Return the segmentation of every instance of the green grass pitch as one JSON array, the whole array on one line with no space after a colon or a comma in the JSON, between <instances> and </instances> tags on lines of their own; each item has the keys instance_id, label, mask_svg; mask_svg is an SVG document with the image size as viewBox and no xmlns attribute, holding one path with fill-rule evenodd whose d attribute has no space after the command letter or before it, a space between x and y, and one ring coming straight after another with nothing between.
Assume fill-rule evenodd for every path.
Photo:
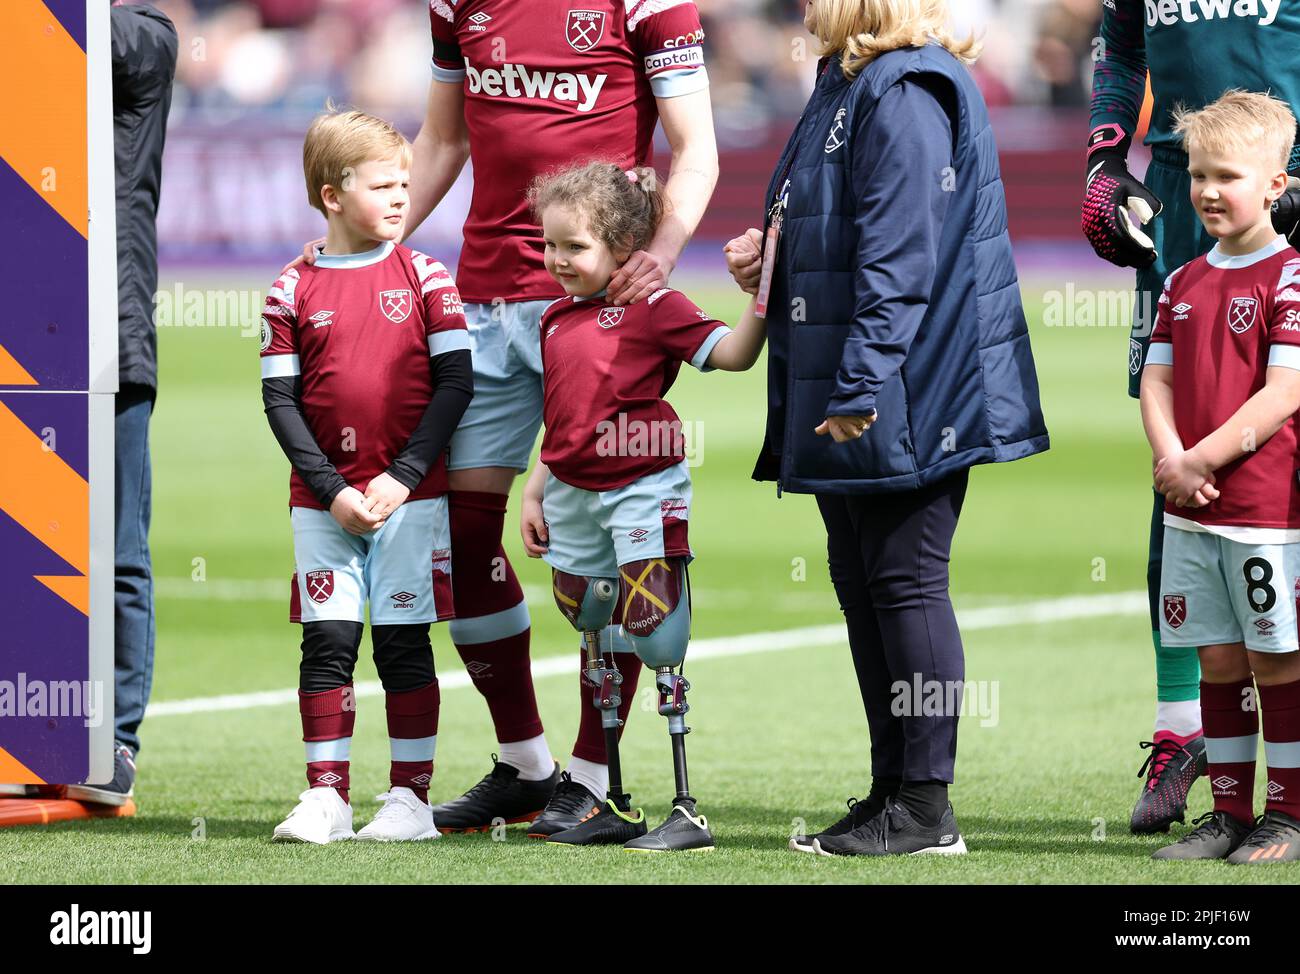
<instances>
[{"instance_id":1,"label":"green grass pitch","mask_svg":"<svg viewBox=\"0 0 1300 974\"><path fill-rule=\"evenodd\" d=\"M1145 614L1136 598L1088 599L1138 592L1143 586L1150 467L1135 403L1125 396L1125 329L1045 327L1042 286L1026 283L1025 294L1053 448L1048 454L1011 465L976 467L955 546L952 589L966 630L967 677L997 688L996 719L963 718L953 801L970 855L863 862L793 854L785 845L802 820L813 831L842 815L846 796L864 794L868 780L868 734L845 643L802 645L689 660L692 785L718 837L714 854L660 857L549 847L527 840L521 828L405 846L277 846L269 836L304 785L297 710L292 704L149 717L142 728L137 819L0 830L0 855L10 881L50 883L222 882L475 883L711 882L886 883L1291 883L1295 869L1150 862L1162 839L1130 837L1127 825L1152 712L1153 664ZM161 386L152 432L155 495L152 549L159 596L155 704L292 687L296 682L298 629L285 621L292 556L286 505L287 468L260 411L255 330L177 326L160 329ZM697 640L836 624L840 619L825 567L824 535L811 497L776 494L748 478L763 430L762 363L749 375L683 373L671 397L682 417L704 430L691 527ZM575 671L538 677L537 687L551 750L563 761L572 744L578 718L577 639L550 602L547 568L522 556L514 503L506 541L533 605L535 660L567 655ZM444 691L433 799L456 796L487 770L494 740L486 708L470 686ZM626 782L653 822L665 816L673 790L666 722L653 711L644 678L623 744ZM359 828L376 808L369 798L386 787L387 752L381 699L362 698L353 749L353 795ZM742 303L714 280L702 287L676 282L706 308L734 322ZM265 288L266 281L186 274L183 288ZM444 678L461 668L444 628L434 630L436 658ZM1032 603L1084 596L1075 612L1028 614ZM1192 814L1209 808L1203 781L1193 790ZM357 680L376 679L365 642ZM1100 287L1125 288L1127 277L1102 278Z\"/></svg>"}]
</instances>

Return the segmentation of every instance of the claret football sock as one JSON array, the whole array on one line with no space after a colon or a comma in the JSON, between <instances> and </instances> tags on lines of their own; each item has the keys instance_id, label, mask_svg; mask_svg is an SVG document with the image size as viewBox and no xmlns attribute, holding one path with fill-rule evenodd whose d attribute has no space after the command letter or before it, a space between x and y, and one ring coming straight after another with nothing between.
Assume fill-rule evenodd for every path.
<instances>
[{"instance_id":1,"label":"claret football sock","mask_svg":"<svg viewBox=\"0 0 1300 974\"><path fill-rule=\"evenodd\" d=\"M1247 680L1228 683L1201 683L1200 694L1208 768L1207 773L1211 786L1215 811L1227 812L1240 823L1253 823L1253 793L1255 776L1259 713L1253 702L1253 680Z\"/></svg>"},{"instance_id":2,"label":"claret football sock","mask_svg":"<svg viewBox=\"0 0 1300 974\"><path fill-rule=\"evenodd\" d=\"M386 709L391 758L390 773L390 786L408 788L423 802L428 802L427 793L433 770L438 722L440 697L437 679L423 687L412 691L386 693Z\"/></svg>"},{"instance_id":3,"label":"claret football sock","mask_svg":"<svg viewBox=\"0 0 1300 974\"><path fill-rule=\"evenodd\" d=\"M449 497L455 608L456 618L449 622L449 633L473 683L487 703L503 753L507 743L526 741L543 734L530 668L530 617L521 586L501 544L507 495L473 491L451 491Z\"/></svg>"},{"instance_id":4,"label":"claret football sock","mask_svg":"<svg viewBox=\"0 0 1300 974\"><path fill-rule=\"evenodd\" d=\"M579 680L581 705L579 731L572 753L574 757L602 765L607 762L604 733L600 710L593 705L593 688L580 676ZM619 626L609 626L602 638L603 642L611 640L615 653L615 659L623 681L620 686L621 703L617 710L622 723L619 729L620 740L635 697L641 671L645 667L632 650Z\"/></svg>"},{"instance_id":5,"label":"claret football sock","mask_svg":"<svg viewBox=\"0 0 1300 974\"><path fill-rule=\"evenodd\" d=\"M1259 685L1259 694L1268 777L1265 811L1281 812L1300 820L1300 680L1292 683L1269 686Z\"/></svg>"},{"instance_id":6,"label":"claret football sock","mask_svg":"<svg viewBox=\"0 0 1300 974\"><path fill-rule=\"evenodd\" d=\"M299 703L306 753L308 787L331 787L337 790L345 802L349 801L349 768L350 744L355 722L355 697L352 684L316 693L299 692Z\"/></svg>"}]
</instances>

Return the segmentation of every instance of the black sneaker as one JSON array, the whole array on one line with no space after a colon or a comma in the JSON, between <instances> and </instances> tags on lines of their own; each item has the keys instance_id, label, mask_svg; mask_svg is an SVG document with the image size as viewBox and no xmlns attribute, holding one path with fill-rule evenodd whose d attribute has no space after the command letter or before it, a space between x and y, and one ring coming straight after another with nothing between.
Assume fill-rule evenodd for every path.
<instances>
[{"instance_id":1,"label":"black sneaker","mask_svg":"<svg viewBox=\"0 0 1300 974\"><path fill-rule=\"evenodd\" d=\"M619 811L610 799L597 808L575 826L551 835L546 842L573 846L622 844L645 835L647 831L644 812L639 808L626 812Z\"/></svg>"},{"instance_id":2,"label":"black sneaker","mask_svg":"<svg viewBox=\"0 0 1300 974\"><path fill-rule=\"evenodd\" d=\"M815 850L822 855L891 855L930 854L957 855L966 853L966 846L956 826L951 803L947 808L938 825L932 828L925 827L914 821L908 809L889 796L878 814L861 825L838 836L817 837L814 841Z\"/></svg>"},{"instance_id":3,"label":"black sneaker","mask_svg":"<svg viewBox=\"0 0 1300 974\"><path fill-rule=\"evenodd\" d=\"M870 794L866 800L860 800L854 797L847 798L848 813L835 823L818 833L811 835L798 835L791 838L787 847L796 852L815 853L814 841L819 838L841 835L861 825L878 814L884 808L884 796Z\"/></svg>"},{"instance_id":4,"label":"black sneaker","mask_svg":"<svg viewBox=\"0 0 1300 974\"><path fill-rule=\"evenodd\" d=\"M698 815L693 801L686 800L676 803L666 821L646 834L625 843L624 848L630 851L651 853L675 851L714 851L714 841L705 816Z\"/></svg>"},{"instance_id":5,"label":"black sneaker","mask_svg":"<svg viewBox=\"0 0 1300 974\"><path fill-rule=\"evenodd\" d=\"M578 825L585 817L598 811L602 801L583 785L572 780L568 771L561 773L559 782L542 812L531 824L527 833L530 838L545 838Z\"/></svg>"},{"instance_id":6,"label":"black sneaker","mask_svg":"<svg viewBox=\"0 0 1300 974\"><path fill-rule=\"evenodd\" d=\"M460 797L433 807L432 812L437 827L441 833L470 833L486 831L500 823L511 824L531 822L545 806L555 789L559 776L559 765L555 764L551 777L536 781L519 780L517 768L499 761L497 755L492 754L493 770Z\"/></svg>"},{"instance_id":7,"label":"black sneaker","mask_svg":"<svg viewBox=\"0 0 1300 974\"><path fill-rule=\"evenodd\" d=\"M1267 811L1256 822L1253 830L1227 859L1230 864L1259 864L1300 860L1300 821L1289 815L1278 811Z\"/></svg>"},{"instance_id":8,"label":"black sneaker","mask_svg":"<svg viewBox=\"0 0 1300 974\"><path fill-rule=\"evenodd\" d=\"M133 796L133 788L136 772L133 753L127 745L117 741L114 752L114 776L109 783L96 785L88 784L62 786L63 797L89 803L116 806L125 805Z\"/></svg>"},{"instance_id":9,"label":"black sneaker","mask_svg":"<svg viewBox=\"0 0 1300 974\"><path fill-rule=\"evenodd\" d=\"M1241 822L1226 812L1212 811L1198 817L1192 823L1195 828L1170 845L1163 847L1152 854L1152 860L1215 860L1227 858L1251 832L1251 826Z\"/></svg>"},{"instance_id":10,"label":"black sneaker","mask_svg":"<svg viewBox=\"0 0 1300 974\"><path fill-rule=\"evenodd\" d=\"M1207 766L1204 737L1199 735L1182 746L1170 738L1144 742L1140 746L1151 751L1138 772L1138 777L1147 776L1131 817L1130 829L1133 834L1148 834L1168 831L1173 822L1184 822L1189 790L1197 777L1206 774Z\"/></svg>"}]
</instances>

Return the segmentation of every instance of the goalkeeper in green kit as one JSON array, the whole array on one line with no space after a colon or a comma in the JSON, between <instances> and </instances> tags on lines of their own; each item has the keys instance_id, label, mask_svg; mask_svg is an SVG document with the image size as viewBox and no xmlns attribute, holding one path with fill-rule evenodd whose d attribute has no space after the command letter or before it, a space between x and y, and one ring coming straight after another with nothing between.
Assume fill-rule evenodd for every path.
<instances>
[{"instance_id":1,"label":"goalkeeper in green kit","mask_svg":"<svg viewBox=\"0 0 1300 974\"><path fill-rule=\"evenodd\" d=\"M1099 256L1117 266L1137 268L1136 298L1128 353L1129 395L1136 398L1162 285L1169 274L1210 250L1216 241L1204 231L1191 202L1187 159L1171 121L1175 108L1200 109L1232 88L1267 92L1284 101L1300 116L1300 0L1103 0L1101 47L1093 81L1082 228ZM1153 497L1147 576L1157 680L1155 727L1139 776L1146 776L1130 825L1134 833L1164 832L1175 821L1184 821L1188 792L1196 777L1205 773L1206 759L1200 709L1200 672L1195 649L1161 646L1158 614L1164 497ZM1154 103L1146 142L1153 158L1141 182L1128 171L1127 156L1143 101L1148 70ZM1295 246L1299 242L1300 190L1292 189L1274 207L1274 227ZM1300 150L1293 148L1287 172L1300 174Z\"/></svg>"}]
</instances>

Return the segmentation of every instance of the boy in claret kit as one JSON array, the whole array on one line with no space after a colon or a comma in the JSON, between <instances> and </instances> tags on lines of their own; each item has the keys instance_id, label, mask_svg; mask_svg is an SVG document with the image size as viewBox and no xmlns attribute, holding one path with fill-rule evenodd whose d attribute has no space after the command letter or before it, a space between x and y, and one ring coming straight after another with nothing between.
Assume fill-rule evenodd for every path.
<instances>
[{"instance_id":1,"label":"boy in claret kit","mask_svg":"<svg viewBox=\"0 0 1300 974\"><path fill-rule=\"evenodd\" d=\"M292 467L289 498L296 568L290 620L302 624L299 696L309 787L274 835L275 840L320 843L352 838L382 841L431 839L439 836L426 795L433 768L439 701L428 626L452 616L446 466L444 453L474 390L468 336L458 291L442 263L400 245L407 208L411 146L390 124L356 111L319 115L305 135L304 165L309 201L328 221L327 235L314 264L287 268L268 296L261 330L262 395L268 420ZM375 818L355 836L349 794L349 749L356 715L352 680L368 602L375 663L384 688L391 753L390 787Z\"/></svg>"},{"instance_id":2,"label":"boy in claret kit","mask_svg":"<svg viewBox=\"0 0 1300 974\"><path fill-rule=\"evenodd\" d=\"M1216 247L1172 273L1165 283L1141 386L1141 409L1153 453L1155 486L1165 497L1161 641L1166 646L1197 646L1201 665L1201 714L1214 806L1186 836L1154 853L1156 859L1225 859L1232 864L1300 860L1300 647L1297 643L1296 595L1300 594L1300 484L1297 480L1297 410L1300 406L1300 257L1272 227L1269 207L1287 189L1286 165L1297 123L1286 104L1263 94L1231 91L1200 111L1177 113L1176 122L1189 154L1192 202ZM1256 821L1253 804L1257 743L1261 722L1268 775L1264 814Z\"/></svg>"},{"instance_id":3,"label":"boy in claret kit","mask_svg":"<svg viewBox=\"0 0 1300 974\"><path fill-rule=\"evenodd\" d=\"M692 491L680 420L664 398L684 362L700 369L746 370L755 363L766 335L752 302L734 331L673 289L663 288L636 304L616 307L603 299L613 272L653 238L666 204L651 168L624 169L595 161L537 179L530 190L530 202L543 230L545 267L567 292L541 314L544 437L540 459L525 489L521 527L527 553L552 565L555 602L584 639L584 674L593 685L593 703L602 713L609 777L593 784L567 776L528 834L569 845L618 844L642 852L712 849L713 837L688 788L684 738L687 684L679 672L688 645L690 618L686 566L692 556L687 537ZM672 811L664 823L648 833L644 816L622 789L617 744L642 663L655 670L660 712L668 718L677 784ZM611 620L623 628L611 647L602 636Z\"/></svg>"}]
</instances>

